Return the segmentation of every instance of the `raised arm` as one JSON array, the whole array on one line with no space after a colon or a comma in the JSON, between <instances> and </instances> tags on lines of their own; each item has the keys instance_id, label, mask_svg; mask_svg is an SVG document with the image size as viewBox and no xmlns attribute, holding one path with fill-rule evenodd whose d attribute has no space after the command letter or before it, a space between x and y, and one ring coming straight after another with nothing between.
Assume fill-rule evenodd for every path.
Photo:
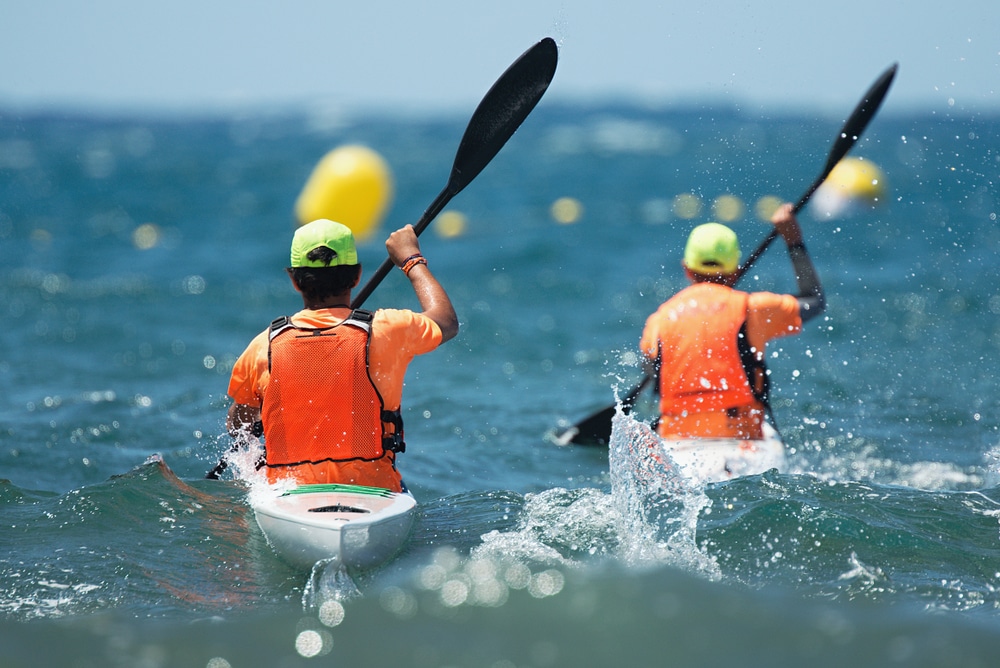
<instances>
[{"instance_id":1,"label":"raised arm","mask_svg":"<svg viewBox=\"0 0 1000 668\"><path fill-rule=\"evenodd\" d=\"M800 226L796 218L791 204L787 203L779 207L772 217L771 221L781 237L785 240L796 278L799 292L796 296L799 302L801 319L805 322L821 314L825 309L825 297L819 277L804 244Z\"/></svg>"},{"instance_id":2,"label":"raised arm","mask_svg":"<svg viewBox=\"0 0 1000 668\"><path fill-rule=\"evenodd\" d=\"M459 328L458 319L450 299L444 289L430 271L421 254L417 236L411 224L406 226L390 234L386 242L386 246L389 256L397 267L406 268L406 272L425 316L434 321L442 330L442 342L450 340L457 335Z\"/></svg>"}]
</instances>

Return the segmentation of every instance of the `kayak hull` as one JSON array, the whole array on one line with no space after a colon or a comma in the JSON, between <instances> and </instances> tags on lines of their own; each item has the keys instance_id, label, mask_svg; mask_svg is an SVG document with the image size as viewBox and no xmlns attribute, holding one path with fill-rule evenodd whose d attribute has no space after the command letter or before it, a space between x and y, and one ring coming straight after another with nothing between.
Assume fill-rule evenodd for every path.
<instances>
[{"instance_id":1,"label":"kayak hull","mask_svg":"<svg viewBox=\"0 0 1000 668\"><path fill-rule=\"evenodd\" d=\"M409 536L415 518L416 500L409 492L395 493L384 489L343 485L307 485L253 500L251 504L258 524L276 554L294 567L311 569L315 563L321 561L345 567L348 571L363 571L375 568L385 563L398 553Z\"/></svg>"},{"instance_id":2,"label":"kayak hull","mask_svg":"<svg viewBox=\"0 0 1000 668\"><path fill-rule=\"evenodd\" d=\"M779 435L769 424L764 423L764 438L760 440L749 440L705 438L661 441L663 450L678 467L685 477L703 482L719 482L742 476L760 474L773 469L783 472L788 468L785 447Z\"/></svg>"}]
</instances>

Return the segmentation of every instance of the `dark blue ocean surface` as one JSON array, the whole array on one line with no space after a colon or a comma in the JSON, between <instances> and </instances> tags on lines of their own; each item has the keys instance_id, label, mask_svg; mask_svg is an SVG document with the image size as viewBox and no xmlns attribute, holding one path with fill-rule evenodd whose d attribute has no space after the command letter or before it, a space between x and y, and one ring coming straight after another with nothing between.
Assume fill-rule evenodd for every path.
<instances>
[{"instance_id":1,"label":"dark blue ocean surface","mask_svg":"<svg viewBox=\"0 0 1000 668\"><path fill-rule=\"evenodd\" d=\"M747 253L770 229L754 212L762 197L797 200L824 164L844 116L760 115L735 109L560 106L543 102L493 162L447 208L468 220L464 233L450 238L433 225L420 239L426 256L455 303L463 327L458 338L412 364L404 396L408 446L400 467L422 506L413 536L399 559L380 571L355 578L353 598L330 573L298 573L275 558L248 510L244 483L202 479L229 445L223 425L229 369L248 341L272 319L301 307L285 275L294 201L316 161L336 145L362 142L382 154L395 173L396 197L383 228L359 248L368 276L383 259L386 232L416 220L443 187L468 117L245 116L230 118L98 118L67 113L0 112L0 603L0 665L303 666L313 656L347 665L477 666L684 665L781 666L988 666L1000 655L1000 401L995 390L1000 332L999 117L894 111L888 104L851 153L877 164L886 176L881 200L842 217L808 206L800 219L828 295L828 311L797 336L769 347L777 419L791 454L792 469L696 488L666 472L654 489L630 474L620 446L645 437L652 401L617 419L613 447L557 446L550 435L623 394L642 377L634 356L644 318L685 283L679 265L686 233L725 195L744 205L732 222ZM776 243L743 281L746 289L795 290L785 251ZM392 271L366 305L417 307L406 281ZM557 223L550 208L561 197L583 206L576 222ZM685 195L702 206L688 219L674 205Z\"/></svg>"}]
</instances>

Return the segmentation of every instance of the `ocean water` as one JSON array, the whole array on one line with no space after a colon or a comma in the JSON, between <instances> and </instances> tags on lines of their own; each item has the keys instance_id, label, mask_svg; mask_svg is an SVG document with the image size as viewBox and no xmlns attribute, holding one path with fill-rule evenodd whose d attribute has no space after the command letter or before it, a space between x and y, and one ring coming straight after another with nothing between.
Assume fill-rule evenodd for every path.
<instances>
[{"instance_id":1,"label":"ocean water","mask_svg":"<svg viewBox=\"0 0 1000 668\"><path fill-rule=\"evenodd\" d=\"M828 293L828 313L770 348L776 416L790 452L792 469L699 487L629 456L650 436L651 401L616 419L611 447L557 446L550 436L627 391L641 376L634 355L644 318L685 283L678 266L686 233L725 195L744 206L732 224L748 252L770 229L754 212L761 197L796 200L820 170L848 108L823 114L750 112L739 108L540 105L499 155L447 208L466 217L465 232L451 238L432 225L421 238L422 248L454 302L463 326L458 338L412 364L404 397L408 447L400 465L421 506L413 535L399 558L376 572L352 575L292 570L274 556L248 510L246 482L202 478L229 446L223 426L229 368L248 341L272 319L301 307L284 274L295 198L316 161L336 145L362 142L383 154L395 174L396 193L387 221L359 250L369 272L383 261L386 231L415 221L445 185L468 115L356 117L317 113L199 117L91 116L70 112L0 111L0 666L232 666L365 665L529 667L632 665L767 666L993 666L1000 660L1000 400L995 390L1000 333L999 116L894 110L891 96L853 151L885 172L884 196L844 217L808 207L801 216L806 239ZM785 252L776 245L744 280L743 288L794 290ZM392 271L366 305L416 307L403 276ZM574 222L557 223L550 207L564 197L583 207ZM688 219L673 204L682 194L702 206Z\"/></svg>"}]
</instances>

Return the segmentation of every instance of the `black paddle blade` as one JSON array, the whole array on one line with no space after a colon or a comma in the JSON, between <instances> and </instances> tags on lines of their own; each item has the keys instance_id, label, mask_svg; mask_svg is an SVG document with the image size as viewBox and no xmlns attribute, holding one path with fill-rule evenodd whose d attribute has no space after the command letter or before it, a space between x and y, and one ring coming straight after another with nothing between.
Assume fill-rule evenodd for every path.
<instances>
[{"instance_id":1,"label":"black paddle blade","mask_svg":"<svg viewBox=\"0 0 1000 668\"><path fill-rule=\"evenodd\" d=\"M447 184L413 227L418 237L454 196L467 186L497 154L541 99L554 75L558 59L557 46L552 38L544 38L523 54L501 75L481 101L470 120L459 146ZM393 268L392 259L386 258L352 300L351 308L359 308Z\"/></svg>"},{"instance_id":2,"label":"black paddle blade","mask_svg":"<svg viewBox=\"0 0 1000 668\"><path fill-rule=\"evenodd\" d=\"M449 181L449 189L452 195L457 194L476 177L495 156L535 107L546 91L555 74L558 58L557 46L553 38L544 38L525 52L501 75L482 100L473 115L459 146Z\"/></svg>"},{"instance_id":3,"label":"black paddle blade","mask_svg":"<svg viewBox=\"0 0 1000 668\"><path fill-rule=\"evenodd\" d=\"M829 153L823 169L794 206L794 212L798 213L808 202L819 187L826 179L834 168L847 154L858 140L880 107L897 72L898 64L894 63L880 76L866 92L841 129ZM777 229L772 229L769 234L754 250L737 270L734 283L739 281L778 236Z\"/></svg>"},{"instance_id":4,"label":"black paddle blade","mask_svg":"<svg viewBox=\"0 0 1000 668\"><path fill-rule=\"evenodd\" d=\"M847 154L858 140L879 109L892 83L899 65L895 62L879 77L867 91L846 121L832 147L823 170L794 206L797 213L808 201L834 168Z\"/></svg>"},{"instance_id":5,"label":"black paddle blade","mask_svg":"<svg viewBox=\"0 0 1000 668\"><path fill-rule=\"evenodd\" d=\"M606 446L610 441L612 430L612 420L615 414L616 406L611 405L594 413L561 433L552 436L552 442L558 445L601 445Z\"/></svg>"}]
</instances>

